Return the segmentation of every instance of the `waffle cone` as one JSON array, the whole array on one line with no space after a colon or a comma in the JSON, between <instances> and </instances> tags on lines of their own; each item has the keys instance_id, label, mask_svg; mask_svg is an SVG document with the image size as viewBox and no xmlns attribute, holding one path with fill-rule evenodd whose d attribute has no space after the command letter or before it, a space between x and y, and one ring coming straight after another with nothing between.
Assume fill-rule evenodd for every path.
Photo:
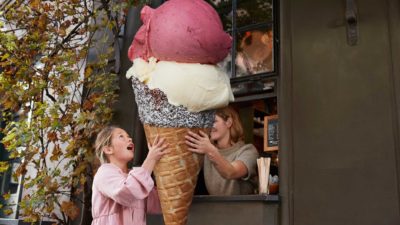
<instances>
[{"instance_id":1,"label":"waffle cone","mask_svg":"<svg viewBox=\"0 0 400 225\"><path fill-rule=\"evenodd\" d=\"M154 173L156 180L157 188L160 200L165 225L185 225L187 221L188 213L192 200L197 181L197 177L202 165L203 159L201 155L189 151L187 145L185 143L185 136L189 130L197 133L200 129L209 134L209 129L203 128L167 128L150 126L145 123L144 128L148 143L152 143L157 136L165 138L170 152L162 157L156 165L154 169Z\"/></svg>"}]
</instances>

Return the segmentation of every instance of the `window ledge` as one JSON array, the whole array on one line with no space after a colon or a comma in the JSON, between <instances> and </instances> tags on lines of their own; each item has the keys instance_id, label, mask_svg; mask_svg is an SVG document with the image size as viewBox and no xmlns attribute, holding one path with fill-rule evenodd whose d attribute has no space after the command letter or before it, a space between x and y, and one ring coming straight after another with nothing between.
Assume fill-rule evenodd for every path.
<instances>
[{"instance_id":1,"label":"window ledge","mask_svg":"<svg viewBox=\"0 0 400 225\"><path fill-rule=\"evenodd\" d=\"M258 194L256 195L240 195L226 196L206 195L195 195L193 198L193 202L241 202L256 201L269 202L271 203L275 202L279 202L279 195Z\"/></svg>"}]
</instances>

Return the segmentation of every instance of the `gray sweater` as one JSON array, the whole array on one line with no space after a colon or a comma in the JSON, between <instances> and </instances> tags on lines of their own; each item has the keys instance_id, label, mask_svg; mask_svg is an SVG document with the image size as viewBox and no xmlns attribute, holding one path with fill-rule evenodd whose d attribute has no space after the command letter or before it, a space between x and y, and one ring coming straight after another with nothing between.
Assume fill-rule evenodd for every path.
<instances>
[{"instance_id":1,"label":"gray sweater","mask_svg":"<svg viewBox=\"0 0 400 225\"><path fill-rule=\"evenodd\" d=\"M238 160L242 161L246 166L248 170L247 176L239 179L231 180L224 179L219 173L210 160L205 156L204 163L204 173L205 183L208 191L210 195L231 195L250 194L254 193L256 177L256 170L257 166L256 162L258 155L256 148L251 144L245 144L241 140L229 148L219 150L220 154L227 160L231 162Z\"/></svg>"}]
</instances>

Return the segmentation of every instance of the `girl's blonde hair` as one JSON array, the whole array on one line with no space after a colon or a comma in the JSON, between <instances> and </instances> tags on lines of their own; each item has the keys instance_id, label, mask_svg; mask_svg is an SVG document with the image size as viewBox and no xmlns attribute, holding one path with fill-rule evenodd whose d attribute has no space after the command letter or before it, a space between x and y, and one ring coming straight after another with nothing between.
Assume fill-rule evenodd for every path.
<instances>
[{"instance_id":1,"label":"girl's blonde hair","mask_svg":"<svg viewBox=\"0 0 400 225\"><path fill-rule=\"evenodd\" d=\"M95 143L95 149L96 155L102 164L105 163L109 163L109 161L107 157L104 153L103 148L111 145L112 134L115 129L119 127L113 126L108 126L104 128L98 133Z\"/></svg>"},{"instance_id":2,"label":"girl's blonde hair","mask_svg":"<svg viewBox=\"0 0 400 225\"><path fill-rule=\"evenodd\" d=\"M243 135L243 129L241 121L238 114L232 107L229 106L216 110L216 115L223 119L225 121L227 121L230 117L232 120L232 125L230 128L230 133L231 141L234 143L238 142L243 140L244 133Z\"/></svg>"}]
</instances>

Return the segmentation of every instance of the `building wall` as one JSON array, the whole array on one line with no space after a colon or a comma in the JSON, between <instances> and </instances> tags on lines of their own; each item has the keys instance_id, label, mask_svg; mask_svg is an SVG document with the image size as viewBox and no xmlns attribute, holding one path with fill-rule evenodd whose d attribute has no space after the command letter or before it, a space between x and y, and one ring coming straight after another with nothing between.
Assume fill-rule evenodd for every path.
<instances>
[{"instance_id":1,"label":"building wall","mask_svg":"<svg viewBox=\"0 0 400 225\"><path fill-rule=\"evenodd\" d=\"M281 28L282 32L281 45L281 79L279 107L281 126L280 174L281 172L282 225L321 225L336 224L349 225L400 224L399 185L399 130L400 72L399 68L400 56L399 1L393 0L382 1L374 0L354 1L358 9L357 25L358 29L358 40L355 46L348 45L345 15L346 1L329 0L323 1L297 0L295 1L283 0L281 4Z\"/></svg>"}]
</instances>

